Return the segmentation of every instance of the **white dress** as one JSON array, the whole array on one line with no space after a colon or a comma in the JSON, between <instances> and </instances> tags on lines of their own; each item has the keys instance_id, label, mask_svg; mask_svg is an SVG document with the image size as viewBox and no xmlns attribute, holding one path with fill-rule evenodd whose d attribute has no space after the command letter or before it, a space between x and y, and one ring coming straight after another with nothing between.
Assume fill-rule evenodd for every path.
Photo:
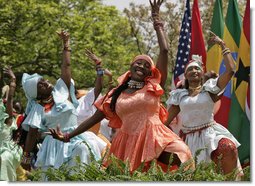
<instances>
[{"instance_id":1,"label":"white dress","mask_svg":"<svg viewBox=\"0 0 255 186\"><path fill-rule=\"evenodd\" d=\"M195 156L195 152L199 149L205 148L198 157L198 163L202 161L206 161L207 162L211 161L211 152L217 149L218 143L222 138L227 138L231 140L236 146L237 148L241 145L230 132L223 126L215 122L214 117L213 111L214 107L214 103L210 96L209 92L216 94L221 94L220 90L217 86L217 79L209 79L203 86L201 92L197 95L193 97L189 96L188 89L177 89L170 92L170 96L166 103L169 105L179 105L180 109L179 116L182 122L182 130L186 135L185 142L189 147L191 151L193 156ZM194 132L188 133L193 130L198 130L200 131ZM205 129L199 130L201 128ZM237 163L240 164L240 162Z\"/></svg>"},{"instance_id":2,"label":"white dress","mask_svg":"<svg viewBox=\"0 0 255 186\"><path fill-rule=\"evenodd\" d=\"M93 115L96 111L97 110L95 106L94 105L95 99L95 95L94 90L95 92L95 88L92 88L87 94L83 96L78 100L79 104L76 110L77 110L78 116L78 125L79 125L84 121ZM109 122L107 119L103 119L100 123L99 133L100 133L106 137L110 142L111 140L112 132L112 128L111 128L108 126ZM99 94L98 99L102 96L100 95Z\"/></svg>"}]
</instances>

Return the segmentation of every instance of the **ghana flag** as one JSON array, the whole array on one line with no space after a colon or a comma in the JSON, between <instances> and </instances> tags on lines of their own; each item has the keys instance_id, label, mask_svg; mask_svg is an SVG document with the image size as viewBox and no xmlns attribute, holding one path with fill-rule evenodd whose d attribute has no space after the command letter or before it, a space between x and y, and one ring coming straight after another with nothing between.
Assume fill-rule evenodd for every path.
<instances>
[{"instance_id":1,"label":"ghana flag","mask_svg":"<svg viewBox=\"0 0 255 186\"><path fill-rule=\"evenodd\" d=\"M236 138L242 145L238 148L239 153L239 157L242 164L247 164L250 160L250 122L249 118L250 118L249 114L250 110L250 69L250 1L248 0L247 1L244 18L243 19L243 24L240 41L236 71L233 82L233 90L229 120L228 129Z\"/></svg>"}]
</instances>

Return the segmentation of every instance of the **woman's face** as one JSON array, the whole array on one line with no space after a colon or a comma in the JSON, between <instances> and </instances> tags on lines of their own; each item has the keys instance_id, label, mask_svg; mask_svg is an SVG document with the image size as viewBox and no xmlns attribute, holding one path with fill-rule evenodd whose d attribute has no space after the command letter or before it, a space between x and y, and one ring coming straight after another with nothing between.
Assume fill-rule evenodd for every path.
<instances>
[{"instance_id":1,"label":"woman's face","mask_svg":"<svg viewBox=\"0 0 255 186\"><path fill-rule=\"evenodd\" d=\"M144 81L144 80L147 76L151 75L151 64L145 60L139 60L135 61L131 66L131 70L130 68L131 74L131 79L137 81Z\"/></svg>"},{"instance_id":2,"label":"woman's face","mask_svg":"<svg viewBox=\"0 0 255 186\"><path fill-rule=\"evenodd\" d=\"M188 68L185 73L185 78L189 81L200 81L202 80L203 72L198 66L192 66L188 67Z\"/></svg>"},{"instance_id":3,"label":"woman's face","mask_svg":"<svg viewBox=\"0 0 255 186\"><path fill-rule=\"evenodd\" d=\"M37 84L37 99L44 99L49 97L50 96L53 89L53 85L49 83L49 81L44 79L40 79Z\"/></svg>"}]
</instances>

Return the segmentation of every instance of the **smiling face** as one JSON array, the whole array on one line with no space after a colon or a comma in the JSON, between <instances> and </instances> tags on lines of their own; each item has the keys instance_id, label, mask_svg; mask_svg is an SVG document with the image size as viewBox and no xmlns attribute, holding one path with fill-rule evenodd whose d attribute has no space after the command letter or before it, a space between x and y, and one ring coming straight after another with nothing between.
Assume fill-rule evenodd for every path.
<instances>
[{"instance_id":1,"label":"smiling face","mask_svg":"<svg viewBox=\"0 0 255 186\"><path fill-rule=\"evenodd\" d=\"M44 99L49 97L50 96L53 89L53 85L49 83L49 81L44 79L40 79L37 84L37 99Z\"/></svg>"},{"instance_id":2,"label":"smiling face","mask_svg":"<svg viewBox=\"0 0 255 186\"><path fill-rule=\"evenodd\" d=\"M148 76L151 75L151 64L145 60L144 59L140 59L132 63L130 70L131 72L131 79L137 81L141 82L145 80L144 79Z\"/></svg>"},{"instance_id":3,"label":"smiling face","mask_svg":"<svg viewBox=\"0 0 255 186\"><path fill-rule=\"evenodd\" d=\"M185 74L185 78L189 81L201 81L202 79L203 74L203 70L200 67L196 66L189 66L186 70Z\"/></svg>"}]
</instances>

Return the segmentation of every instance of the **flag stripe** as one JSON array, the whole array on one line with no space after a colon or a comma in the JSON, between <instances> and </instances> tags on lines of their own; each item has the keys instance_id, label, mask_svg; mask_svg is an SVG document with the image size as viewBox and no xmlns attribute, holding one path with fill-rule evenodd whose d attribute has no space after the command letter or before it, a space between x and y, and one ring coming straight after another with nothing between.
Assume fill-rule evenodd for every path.
<instances>
[{"instance_id":1,"label":"flag stripe","mask_svg":"<svg viewBox=\"0 0 255 186\"><path fill-rule=\"evenodd\" d=\"M222 10L222 1L220 0L216 0L214 6L213 15L212 19L211 26L210 30L215 33L215 34L221 38L223 38L224 28L224 22ZM206 65L207 71L212 70L216 72L217 73L219 73L220 66L222 59L221 49L219 46L215 45L210 46L209 44L207 54L207 58Z\"/></svg>"},{"instance_id":2,"label":"flag stripe","mask_svg":"<svg viewBox=\"0 0 255 186\"><path fill-rule=\"evenodd\" d=\"M188 0L186 2L185 10L183 18L180 32L178 50L177 54L176 63L174 69L172 81L172 89L174 89L175 88L178 81L183 79L182 78L184 73L185 67L189 60L190 45L191 25L191 20L190 5L190 1Z\"/></svg>"},{"instance_id":3,"label":"flag stripe","mask_svg":"<svg viewBox=\"0 0 255 186\"><path fill-rule=\"evenodd\" d=\"M194 0L192 10L192 20L191 25L192 23L191 30L191 44L190 55L190 59L193 54L202 56L203 66L204 64L204 69L206 72L206 52L203 35L201 22L200 13L198 5L198 0Z\"/></svg>"},{"instance_id":4,"label":"flag stripe","mask_svg":"<svg viewBox=\"0 0 255 186\"><path fill-rule=\"evenodd\" d=\"M239 46L240 39L241 29L238 28L241 28L241 20L236 0L229 0L227 12L226 18L225 22L226 26L231 34L237 46ZM229 46L228 44L227 46Z\"/></svg>"}]
</instances>

